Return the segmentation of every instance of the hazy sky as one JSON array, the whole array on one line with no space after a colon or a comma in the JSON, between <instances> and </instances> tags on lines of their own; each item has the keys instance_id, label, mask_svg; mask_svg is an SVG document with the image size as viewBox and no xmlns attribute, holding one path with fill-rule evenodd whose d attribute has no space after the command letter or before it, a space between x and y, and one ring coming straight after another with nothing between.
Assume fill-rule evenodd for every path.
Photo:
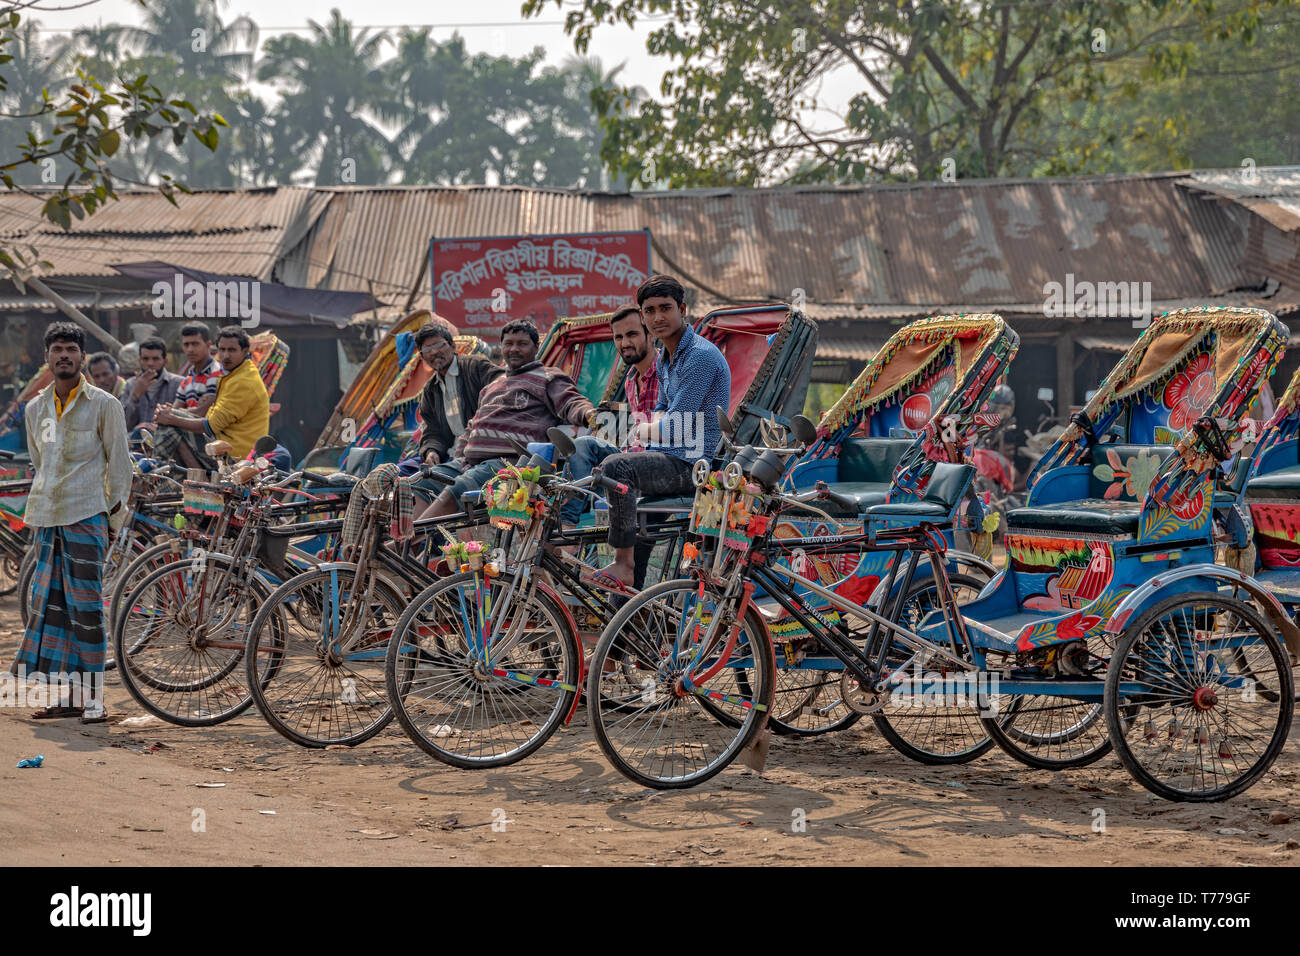
<instances>
[{"instance_id":1,"label":"hazy sky","mask_svg":"<svg viewBox=\"0 0 1300 956\"><path fill-rule=\"evenodd\" d=\"M471 3L442 0L421 3L405 0L279 0L260 8L244 0L231 0L221 6L223 21L247 13L259 26L261 40L290 29L305 33L308 19L324 24L335 6L357 26L370 25L375 27L434 26L433 36L444 40L459 31L472 51L519 56L540 45L546 50L546 62L558 65L575 50L563 27L564 13L577 5L575 0L566 0L563 10L550 2L541 15L529 19L520 16L521 0L475 0ZM656 96L667 61L646 53L645 39L653 27L651 22L640 21L634 30L623 25L601 27L596 31L588 54L600 57L607 69L627 61L619 80L643 86ZM26 11L25 16L38 20L46 30L73 30L99 22L140 23L140 6L133 0L99 0L87 6L76 6L80 0L38 0L40 7ZM855 76L844 70L826 78L818 104L839 111L859 88Z\"/></svg>"}]
</instances>

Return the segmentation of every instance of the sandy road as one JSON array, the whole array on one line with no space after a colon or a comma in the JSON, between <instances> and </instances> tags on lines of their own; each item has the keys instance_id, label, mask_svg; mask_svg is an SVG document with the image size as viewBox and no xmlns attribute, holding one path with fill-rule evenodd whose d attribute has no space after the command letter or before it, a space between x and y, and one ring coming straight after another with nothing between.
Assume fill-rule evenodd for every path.
<instances>
[{"instance_id":1,"label":"sandy road","mask_svg":"<svg viewBox=\"0 0 1300 956\"><path fill-rule=\"evenodd\" d=\"M423 756L395 727L359 748L309 752L278 736L254 713L215 728L189 729L160 723L140 730L70 721L32 722L26 709L0 709L0 863L12 865L559 864L605 863L654 865L771 863L878 864L1292 865L1300 849L1300 803L1296 793L1300 746L1296 733L1266 779L1227 805L1177 805L1158 800L1133 783L1113 756L1085 770L1056 774L1024 768L996 751L964 767L930 768L902 759L866 722L837 736L798 741L775 738L764 774L733 768L695 790L658 794L633 785L606 766L581 713L537 754L515 767L480 773L453 770ZM141 713L115 679L109 679L109 706L114 720ZM0 640L11 641L16 616L8 599L0 608ZM39 770L15 769L17 760L40 753L47 759ZM1295 817L1284 824L1267 822L1277 812Z\"/></svg>"}]
</instances>

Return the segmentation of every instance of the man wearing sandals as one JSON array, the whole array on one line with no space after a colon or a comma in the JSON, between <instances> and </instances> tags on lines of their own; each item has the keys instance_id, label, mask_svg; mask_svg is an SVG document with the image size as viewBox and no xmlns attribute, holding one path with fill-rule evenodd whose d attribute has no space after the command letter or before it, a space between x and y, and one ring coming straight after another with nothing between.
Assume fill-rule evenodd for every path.
<instances>
[{"instance_id":1,"label":"man wearing sandals","mask_svg":"<svg viewBox=\"0 0 1300 956\"><path fill-rule=\"evenodd\" d=\"M691 472L695 459L713 455L721 439L716 407L730 407L731 372L718 347L691 330L684 313L684 289L679 281L667 275L651 275L637 290L636 299L648 328L663 346L656 362L659 389L654 421L637 425L633 440L648 445L645 452L615 454L605 460L602 469L606 477L630 486L627 494L609 492L610 525L608 543L615 551L615 560L601 572L628 586L634 584L637 529L636 502L640 495L684 495L693 491Z\"/></svg>"},{"instance_id":2,"label":"man wearing sandals","mask_svg":"<svg viewBox=\"0 0 1300 956\"><path fill-rule=\"evenodd\" d=\"M30 616L11 671L20 677L39 675L48 685L48 705L34 714L37 719L79 716L85 723L102 722L106 717L102 694L106 638L103 622L101 571L110 537L124 522L132 472L123 407L112 395L94 386L81 373L85 342L84 332L76 325L61 322L51 325L44 335L46 362L55 379L25 409L28 449L35 472L24 521L36 531L37 560Z\"/></svg>"}]
</instances>

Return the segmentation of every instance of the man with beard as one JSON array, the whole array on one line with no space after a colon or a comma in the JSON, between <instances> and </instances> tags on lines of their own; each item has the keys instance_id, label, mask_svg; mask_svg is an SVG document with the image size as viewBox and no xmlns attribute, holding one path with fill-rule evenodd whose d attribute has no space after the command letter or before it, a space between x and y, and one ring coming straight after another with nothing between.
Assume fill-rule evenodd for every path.
<instances>
[{"instance_id":1,"label":"man with beard","mask_svg":"<svg viewBox=\"0 0 1300 956\"><path fill-rule=\"evenodd\" d=\"M418 410L423 427L419 448L419 459L428 464L438 464L448 461L453 447L477 412L481 395L489 383L504 374L504 370L481 356L457 355L452 330L446 325L436 321L424 324L415 334L415 343L421 359L432 369L433 374L423 389Z\"/></svg>"},{"instance_id":2,"label":"man with beard","mask_svg":"<svg viewBox=\"0 0 1300 956\"><path fill-rule=\"evenodd\" d=\"M439 468L455 482L439 494L424 517L444 516L460 510L460 495L479 488L508 462L520 457L511 442L546 442L548 428L565 423L577 426L589 426L595 415L594 405L578 391L572 379L557 369L543 366L536 358L540 337L536 326L528 319L517 319L501 329L501 346L508 371L488 384L480 398L478 411L454 446L452 460Z\"/></svg>"},{"instance_id":3,"label":"man with beard","mask_svg":"<svg viewBox=\"0 0 1300 956\"><path fill-rule=\"evenodd\" d=\"M10 670L17 676L42 674L50 690L49 704L32 715L38 719L80 716L83 722L104 722L103 670L106 647L101 589L101 571L110 537L126 518L125 503L130 490L132 472L123 407L112 395L92 384L82 374L85 334L77 325L62 322L51 325L45 333L46 362L55 379L25 409L28 449L35 472L24 519L36 531L37 560L30 613L21 645Z\"/></svg>"},{"instance_id":4,"label":"man with beard","mask_svg":"<svg viewBox=\"0 0 1300 956\"><path fill-rule=\"evenodd\" d=\"M151 337L140 343L139 350L141 370L128 384L121 398L128 431L141 427L152 431L155 410L174 401L181 383L181 377L166 369L166 344L160 337Z\"/></svg>"},{"instance_id":5,"label":"man with beard","mask_svg":"<svg viewBox=\"0 0 1300 956\"><path fill-rule=\"evenodd\" d=\"M656 363L659 391L653 422L637 425L633 437L647 445L647 451L611 455L601 466L605 476L629 487L626 493L608 492L610 519L608 543L615 552L615 560L601 574L629 586L634 583L637 534L636 502L639 496L682 495L693 493L692 468L696 459L713 456L722 436L715 409L730 407L731 371L717 346L695 333L687 321L684 309L685 290L679 281L667 275L650 275L637 290L636 299L649 330L663 345Z\"/></svg>"},{"instance_id":6,"label":"man with beard","mask_svg":"<svg viewBox=\"0 0 1300 956\"><path fill-rule=\"evenodd\" d=\"M620 356L629 369L625 382L625 390L630 411L629 422L633 429L653 419L659 391L656 363L658 351L653 345L639 307L629 304L618 309L610 319L613 342ZM581 436L575 439L575 451L565 465L570 480L575 481L589 476L594 468L619 451L642 451L642 446L630 435L617 436L624 448L596 435ZM571 496L560 509L563 525L571 527L576 525L591 499L586 496Z\"/></svg>"},{"instance_id":7,"label":"man with beard","mask_svg":"<svg viewBox=\"0 0 1300 956\"><path fill-rule=\"evenodd\" d=\"M188 468L218 469L218 462L206 453L205 445L214 439L228 443L230 456L237 460L245 457L258 439L269 432L269 397L256 365L249 356L250 342L248 335L239 325L222 327L218 333L218 357L224 373L218 383L215 400L203 418L174 406L161 406L153 419L159 425L154 442L155 453L160 459L175 458Z\"/></svg>"}]
</instances>

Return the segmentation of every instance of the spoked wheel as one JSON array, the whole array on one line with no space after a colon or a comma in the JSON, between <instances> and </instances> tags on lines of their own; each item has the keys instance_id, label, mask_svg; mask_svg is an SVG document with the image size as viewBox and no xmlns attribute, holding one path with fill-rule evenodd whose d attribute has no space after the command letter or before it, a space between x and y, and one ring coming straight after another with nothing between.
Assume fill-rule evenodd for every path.
<instances>
[{"instance_id":1,"label":"spoked wheel","mask_svg":"<svg viewBox=\"0 0 1300 956\"><path fill-rule=\"evenodd\" d=\"M422 750L445 763L468 770L510 765L532 754L554 733L574 705L581 666L580 647L554 594L538 586L529 596L513 571L492 577L472 572L450 576L420 593L403 614L388 645L386 668L387 689L400 725Z\"/></svg>"},{"instance_id":2,"label":"spoked wheel","mask_svg":"<svg viewBox=\"0 0 1300 956\"><path fill-rule=\"evenodd\" d=\"M841 698L841 669L830 670L782 666L782 648L776 650L776 665L773 707L767 723L775 733L792 736L816 736L846 729L859 721L862 715L850 709Z\"/></svg>"},{"instance_id":3,"label":"spoked wheel","mask_svg":"<svg viewBox=\"0 0 1300 956\"><path fill-rule=\"evenodd\" d=\"M1136 780L1153 793L1174 801L1207 802L1224 800L1246 790L1269 768L1285 743L1293 716L1294 686L1288 652L1270 626L1250 604L1213 592L1193 592L1173 596L1149 609L1128 628L1117 645L1106 682L1104 703L1106 719L1117 755Z\"/></svg>"},{"instance_id":4,"label":"spoked wheel","mask_svg":"<svg viewBox=\"0 0 1300 956\"><path fill-rule=\"evenodd\" d=\"M982 718L1001 708L1002 699L984 699L978 672L962 670L956 667L945 670L941 661L932 661L915 674L908 674L910 679L920 679L921 689L916 693L892 693L881 711L871 716L876 727L893 747L912 760L931 765L957 764L974 760L992 748L993 742ZM930 612L939 610L938 588L933 578L914 583L904 601L899 623L916 633L918 625ZM974 600L986 582L969 574L951 573L948 577L958 605ZM963 674L970 674L970 683L963 693L926 692L926 687ZM908 660L912 652L896 641L887 660L897 666Z\"/></svg>"},{"instance_id":5,"label":"spoked wheel","mask_svg":"<svg viewBox=\"0 0 1300 956\"><path fill-rule=\"evenodd\" d=\"M381 578L356 582L354 565L330 565L304 572L274 590L256 615L249 634L245 666L248 687L262 715L277 732L303 746L356 745L378 734L393 718L384 681L384 658L394 628L406 601Z\"/></svg>"},{"instance_id":6,"label":"spoked wheel","mask_svg":"<svg viewBox=\"0 0 1300 956\"><path fill-rule=\"evenodd\" d=\"M177 539L177 541L153 545L132 557L116 576L111 587L105 585L104 592L110 596L105 619L111 626L111 634L115 636L117 629L122 626L125 614L124 599L135 591L150 574L164 565L179 560L192 560L192 552L199 546L192 542Z\"/></svg>"},{"instance_id":7,"label":"spoked wheel","mask_svg":"<svg viewBox=\"0 0 1300 956\"><path fill-rule=\"evenodd\" d=\"M771 705L774 667L771 644L757 608L749 608L742 623L733 621L734 603L719 604L708 590L701 600L696 581L678 580L658 584L629 601L608 623L593 653L588 677L587 694L593 729L600 747L619 772L642 785L662 789L684 788L707 780L726 767L761 730ZM713 642L701 647L715 614L725 615ZM636 697L629 701L626 669L605 661L630 664ZM681 679L689 667L699 685L688 692Z\"/></svg>"},{"instance_id":8,"label":"spoked wheel","mask_svg":"<svg viewBox=\"0 0 1300 956\"><path fill-rule=\"evenodd\" d=\"M26 552L18 553L6 551L0 558L0 597L6 597L13 594L18 590L20 573L22 569L22 565Z\"/></svg>"},{"instance_id":9,"label":"spoked wheel","mask_svg":"<svg viewBox=\"0 0 1300 956\"><path fill-rule=\"evenodd\" d=\"M131 532L125 541L118 544L114 535L114 546L109 549L101 573L101 596L105 598L103 602L105 624L111 627L113 620L111 596L117 593L119 586L126 583L126 570L132 566L137 558L147 549L140 535ZM106 671L116 669L116 657L107 654L104 666ZM143 578L138 578L136 584Z\"/></svg>"},{"instance_id":10,"label":"spoked wheel","mask_svg":"<svg viewBox=\"0 0 1300 956\"><path fill-rule=\"evenodd\" d=\"M1030 767L1056 771L1087 766L1111 753L1112 746L1101 700L1042 695L1018 695L1004 699L1004 704L996 718L984 721L989 733L1002 749L1018 761ZM1085 653L1076 665L1083 673L1064 679L1078 681L1095 681L1100 692L1116 642L1112 636L1104 633L1085 640Z\"/></svg>"},{"instance_id":11,"label":"spoked wheel","mask_svg":"<svg viewBox=\"0 0 1300 956\"><path fill-rule=\"evenodd\" d=\"M249 579L230 567L230 557L208 552L202 561L181 561L153 570L126 600L123 623L114 636L114 648L123 682L134 699L147 711L167 721L186 726L209 726L235 717L252 703L240 667L251 621L270 590L259 578Z\"/></svg>"}]
</instances>

